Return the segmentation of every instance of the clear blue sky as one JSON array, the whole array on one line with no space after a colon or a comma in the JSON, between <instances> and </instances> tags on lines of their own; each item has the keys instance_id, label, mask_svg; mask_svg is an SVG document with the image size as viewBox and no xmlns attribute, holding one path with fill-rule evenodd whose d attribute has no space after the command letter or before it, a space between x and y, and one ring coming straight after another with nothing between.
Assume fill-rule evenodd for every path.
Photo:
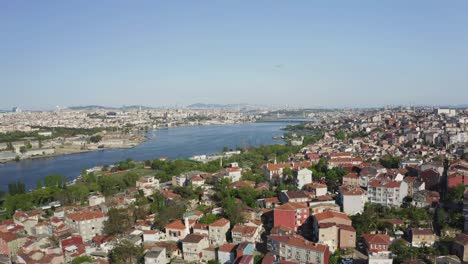
<instances>
[{"instance_id":1,"label":"clear blue sky","mask_svg":"<svg viewBox=\"0 0 468 264\"><path fill-rule=\"evenodd\" d=\"M0 109L8 109L14 106L33 109L53 108L56 104L63 106L96 104L114 106L137 104L153 106L196 103L247 103L317 107L354 106L377 106L389 104L459 104L468 103L468 1L393 0L383 1L292 1L277 0L255 1L188 1L129 1L108 0L90 1L16 1L0 1Z\"/></svg>"}]
</instances>

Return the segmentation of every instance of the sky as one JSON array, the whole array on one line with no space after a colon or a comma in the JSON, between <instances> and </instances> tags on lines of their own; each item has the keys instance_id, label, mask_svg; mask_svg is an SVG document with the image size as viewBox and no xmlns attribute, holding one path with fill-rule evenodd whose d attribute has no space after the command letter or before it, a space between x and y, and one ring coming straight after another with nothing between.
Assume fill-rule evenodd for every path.
<instances>
[{"instance_id":1,"label":"sky","mask_svg":"<svg viewBox=\"0 0 468 264\"><path fill-rule=\"evenodd\" d=\"M163 106L181 106L199 102L229 104L241 103L297 107L362 107L392 105L447 105L468 104L468 1L396 0L329 1L291 0L260 0L214 1L196 0L144 1L118 0L80 1L16 0L12 1L0 1L0 109L11 109L14 105L24 109L51 109L56 106L97 105L115 106L130 105Z\"/></svg>"}]
</instances>

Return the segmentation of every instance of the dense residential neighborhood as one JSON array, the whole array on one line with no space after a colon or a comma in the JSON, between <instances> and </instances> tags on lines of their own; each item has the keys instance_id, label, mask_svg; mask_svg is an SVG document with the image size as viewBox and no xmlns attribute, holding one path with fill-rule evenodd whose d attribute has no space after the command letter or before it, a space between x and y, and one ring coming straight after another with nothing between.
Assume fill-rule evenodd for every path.
<instances>
[{"instance_id":1,"label":"dense residential neighborhood","mask_svg":"<svg viewBox=\"0 0 468 264\"><path fill-rule=\"evenodd\" d=\"M36 189L27 193L22 182L11 183L3 200L4 214L0 226L0 263L165 263L278 264L307 263L321 264L334 263L468 263L468 181L468 109L393 108L389 109L343 110L324 111L314 114L315 121L285 127L285 144L240 149L234 154L206 162L160 158L144 161L125 160L115 164L85 169L73 185L59 175L51 175L38 182ZM244 117L234 116L224 120L240 120ZM135 118L150 115L146 113L136 113ZM22 125L18 122L1 128ZM46 126L38 122L35 126Z\"/></svg>"}]
</instances>

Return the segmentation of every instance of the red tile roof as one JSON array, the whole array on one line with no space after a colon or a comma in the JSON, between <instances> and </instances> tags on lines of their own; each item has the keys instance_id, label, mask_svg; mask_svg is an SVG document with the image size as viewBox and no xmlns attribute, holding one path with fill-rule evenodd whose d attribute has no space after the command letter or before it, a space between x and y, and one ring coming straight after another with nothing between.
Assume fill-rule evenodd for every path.
<instances>
[{"instance_id":1,"label":"red tile roof","mask_svg":"<svg viewBox=\"0 0 468 264\"><path fill-rule=\"evenodd\" d=\"M225 252L233 252L235 249L237 245L235 244L228 243L226 244L225 244L219 247L218 251Z\"/></svg>"},{"instance_id":2,"label":"red tile roof","mask_svg":"<svg viewBox=\"0 0 468 264\"><path fill-rule=\"evenodd\" d=\"M367 244L381 244L390 245L390 238L388 235L382 234L364 234L363 237Z\"/></svg>"},{"instance_id":3,"label":"red tile roof","mask_svg":"<svg viewBox=\"0 0 468 264\"><path fill-rule=\"evenodd\" d=\"M71 213L66 215L66 219L67 218L80 222L79 221L91 220L92 219L104 218L105 216L102 212L98 211L79 211L81 212Z\"/></svg>"},{"instance_id":4,"label":"red tile roof","mask_svg":"<svg viewBox=\"0 0 468 264\"><path fill-rule=\"evenodd\" d=\"M280 242L280 243L300 248L303 248L319 252L325 252L328 250L328 246L321 244L317 244L298 236L290 236L270 235L269 239Z\"/></svg>"},{"instance_id":5,"label":"red tile roof","mask_svg":"<svg viewBox=\"0 0 468 264\"><path fill-rule=\"evenodd\" d=\"M352 220L345 214L340 212L330 211L324 211L326 212L319 213L314 215L315 219L319 222L329 219L335 218L339 218L350 221Z\"/></svg>"},{"instance_id":6,"label":"red tile roof","mask_svg":"<svg viewBox=\"0 0 468 264\"><path fill-rule=\"evenodd\" d=\"M290 211L300 209L308 208L307 204L305 203L299 203L291 202L289 203L288 203L275 207L274 210L288 210Z\"/></svg>"},{"instance_id":7,"label":"red tile roof","mask_svg":"<svg viewBox=\"0 0 468 264\"><path fill-rule=\"evenodd\" d=\"M352 186L342 185L344 186L340 186L339 190L342 195L354 195L352 196L358 195L362 195L365 193L363 189L361 187L357 186Z\"/></svg>"},{"instance_id":8,"label":"red tile roof","mask_svg":"<svg viewBox=\"0 0 468 264\"><path fill-rule=\"evenodd\" d=\"M382 180L376 179L378 180L374 180L368 183L368 185L372 187L389 188L399 188L401 184L401 182L395 181L386 180Z\"/></svg>"},{"instance_id":9,"label":"red tile roof","mask_svg":"<svg viewBox=\"0 0 468 264\"><path fill-rule=\"evenodd\" d=\"M18 238L15 234L7 232L0 232L0 239L8 243L9 242L16 240Z\"/></svg>"},{"instance_id":10,"label":"red tile roof","mask_svg":"<svg viewBox=\"0 0 468 264\"><path fill-rule=\"evenodd\" d=\"M230 224L230 221L225 218L221 218L217 220L208 226L212 227L223 227Z\"/></svg>"}]
</instances>

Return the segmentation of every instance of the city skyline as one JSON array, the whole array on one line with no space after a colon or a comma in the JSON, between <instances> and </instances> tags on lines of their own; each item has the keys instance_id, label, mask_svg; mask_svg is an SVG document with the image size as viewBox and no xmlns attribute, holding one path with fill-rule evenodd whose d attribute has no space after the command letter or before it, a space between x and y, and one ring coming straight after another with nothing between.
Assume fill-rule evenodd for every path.
<instances>
[{"instance_id":1,"label":"city skyline","mask_svg":"<svg viewBox=\"0 0 468 264\"><path fill-rule=\"evenodd\" d=\"M53 2L15 2L0 2L0 28L6 41L0 42L0 86L2 90L0 109L8 110L15 106L25 109L39 110L52 109L56 106L99 105L118 107L125 105L170 106L198 103L247 104L302 107L371 107L391 105L464 105L468 100L468 77L464 72L468 65L468 30L465 26L468 22L464 12L468 4L462 1L443 3L435 1L365 1L357 5L350 3L313 3L302 1L291 3L265 1L226 3L172 1L168 3L144 1L137 4L124 1L101 1L90 6L80 4Z\"/></svg>"}]
</instances>

